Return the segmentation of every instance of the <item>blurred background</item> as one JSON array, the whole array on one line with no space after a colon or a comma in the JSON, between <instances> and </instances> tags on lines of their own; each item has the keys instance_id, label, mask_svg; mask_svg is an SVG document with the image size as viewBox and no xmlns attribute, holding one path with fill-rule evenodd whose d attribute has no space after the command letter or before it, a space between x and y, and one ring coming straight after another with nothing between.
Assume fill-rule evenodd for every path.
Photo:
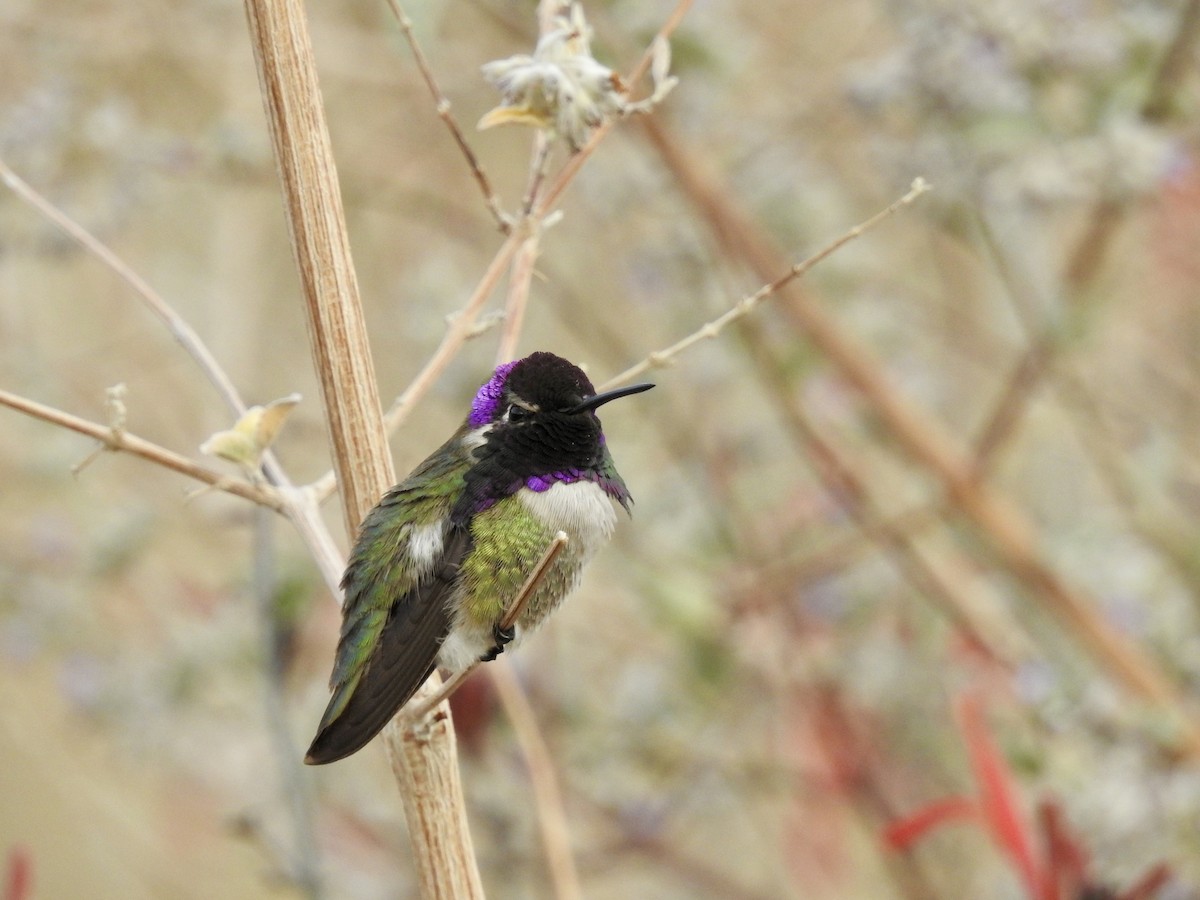
<instances>
[{"instance_id":1,"label":"blurred background","mask_svg":"<svg viewBox=\"0 0 1200 900\"><path fill-rule=\"evenodd\" d=\"M604 411L609 444L637 502L569 605L510 661L533 704L559 779L585 897L1029 898L1030 866L1062 875L1065 896L1133 886L1164 862L1172 873L1157 897L1200 897L1200 305L1200 87L1194 67L1200 3L1153 0L846 0L806 3L699 0L672 40L679 86L654 115L619 124L562 199L563 221L546 234L519 352L549 348L585 366L597 383L692 331L904 192L922 175L935 189L835 255L749 318L652 375L659 389ZM407 897L415 884L400 804L380 746L316 771L298 762L324 707L338 608L288 524L129 456L105 453L72 477L94 441L0 408L0 855L12 898ZM242 7L228 0L129 4L101 0L7 0L0 9L0 159L110 246L191 322L250 402L304 395L275 448L293 480L309 483L330 468L322 413ZM311 4L312 31L384 404L418 372L502 241L384 3ZM105 423L105 388L123 382L129 430L188 456L230 419L200 371L126 286L9 190L0 194L0 388ZM512 0L410 0L417 38L504 205L515 209L524 187L532 134L521 128L473 129L498 96L479 76L482 63L533 48L534 4ZM467 807L489 897L553 897L523 754L485 676L456 698ZM407 472L456 427L495 356L496 331L472 341L392 441L398 472ZM627 73L672 8L669 2L588 2L597 59ZM337 500L324 513L345 547Z\"/></svg>"}]
</instances>

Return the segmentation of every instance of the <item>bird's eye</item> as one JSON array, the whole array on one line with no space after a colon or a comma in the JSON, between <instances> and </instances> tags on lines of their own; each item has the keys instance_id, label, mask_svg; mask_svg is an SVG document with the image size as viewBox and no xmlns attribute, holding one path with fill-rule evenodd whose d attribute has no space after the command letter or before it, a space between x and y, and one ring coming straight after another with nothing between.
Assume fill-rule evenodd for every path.
<instances>
[{"instance_id":1,"label":"bird's eye","mask_svg":"<svg viewBox=\"0 0 1200 900\"><path fill-rule=\"evenodd\" d=\"M508 408L506 415L508 423L515 423L526 420L532 414L531 410L516 404L511 404Z\"/></svg>"}]
</instances>

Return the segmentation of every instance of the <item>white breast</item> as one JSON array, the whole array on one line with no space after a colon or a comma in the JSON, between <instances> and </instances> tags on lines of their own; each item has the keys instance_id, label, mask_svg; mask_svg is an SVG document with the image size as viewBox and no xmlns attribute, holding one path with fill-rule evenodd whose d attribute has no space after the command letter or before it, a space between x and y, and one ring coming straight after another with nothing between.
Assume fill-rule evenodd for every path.
<instances>
[{"instance_id":1,"label":"white breast","mask_svg":"<svg viewBox=\"0 0 1200 900\"><path fill-rule=\"evenodd\" d=\"M617 519L616 511L610 499L597 484L586 480L572 483L556 483L546 490L538 492L523 487L517 494L532 514L554 531L564 531L582 554L582 562L592 555L613 533Z\"/></svg>"}]
</instances>

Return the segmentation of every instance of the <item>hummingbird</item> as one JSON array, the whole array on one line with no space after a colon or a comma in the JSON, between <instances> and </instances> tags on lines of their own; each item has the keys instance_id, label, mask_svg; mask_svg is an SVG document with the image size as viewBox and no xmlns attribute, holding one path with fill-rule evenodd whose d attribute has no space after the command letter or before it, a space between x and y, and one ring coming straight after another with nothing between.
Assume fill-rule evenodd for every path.
<instances>
[{"instance_id":1,"label":"hummingbird","mask_svg":"<svg viewBox=\"0 0 1200 900\"><path fill-rule=\"evenodd\" d=\"M643 383L598 393L581 369L553 353L539 352L499 366L476 393L466 420L448 440L379 501L363 521L343 579L343 620L330 683L332 696L305 758L307 764L325 764L350 756L368 743L439 666L450 672L462 671L478 660L492 660L508 645L515 646L561 604L579 582L583 567L616 528L616 504L629 513L632 498L611 457L596 409L609 401L653 388ZM500 627L507 610L559 531L569 538L510 629Z\"/></svg>"}]
</instances>

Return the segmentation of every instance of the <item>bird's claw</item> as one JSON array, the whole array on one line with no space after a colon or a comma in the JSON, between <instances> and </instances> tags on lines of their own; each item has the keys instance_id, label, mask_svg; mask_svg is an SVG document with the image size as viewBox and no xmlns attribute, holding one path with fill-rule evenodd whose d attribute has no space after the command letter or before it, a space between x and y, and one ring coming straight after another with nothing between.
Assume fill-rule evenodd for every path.
<instances>
[{"instance_id":1,"label":"bird's claw","mask_svg":"<svg viewBox=\"0 0 1200 900\"><path fill-rule=\"evenodd\" d=\"M480 659L484 662L495 660L504 650L505 646L515 638L515 626L504 628L497 624L493 630L493 635L496 642L494 646Z\"/></svg>"}]
</instances>

